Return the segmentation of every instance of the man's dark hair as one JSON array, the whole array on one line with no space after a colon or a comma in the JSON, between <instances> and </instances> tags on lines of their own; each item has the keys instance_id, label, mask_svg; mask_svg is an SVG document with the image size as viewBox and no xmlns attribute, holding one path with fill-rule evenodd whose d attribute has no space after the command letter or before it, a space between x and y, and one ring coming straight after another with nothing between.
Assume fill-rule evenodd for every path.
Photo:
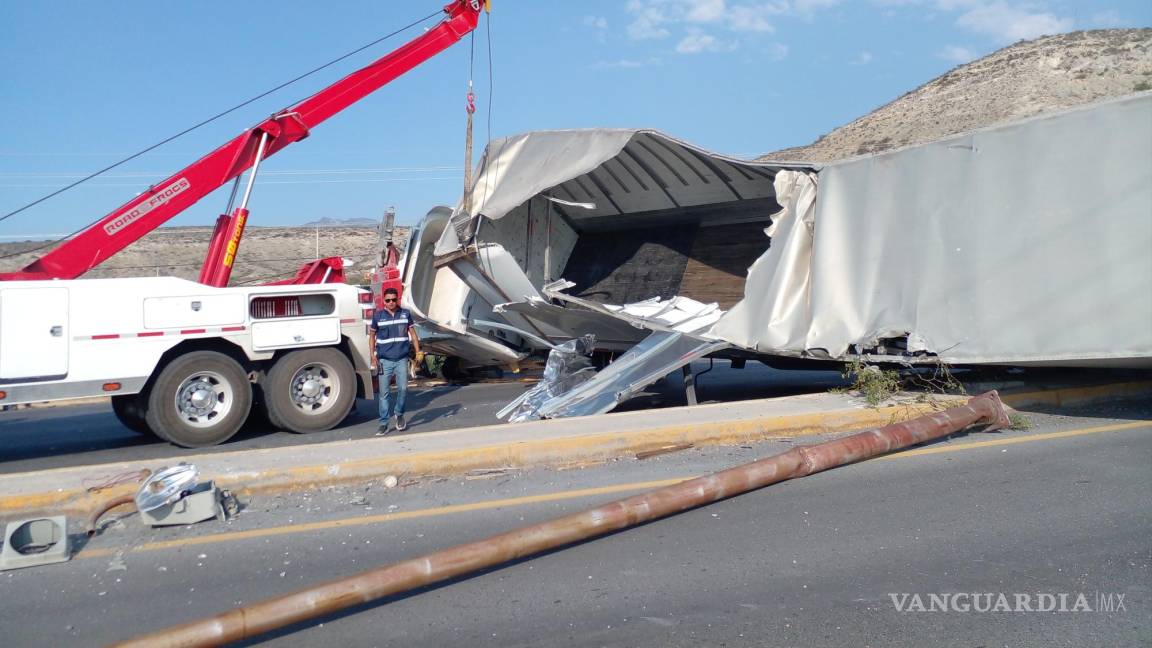
<instances>
[{"instance_id":1,"label":"man's dark hair","mask_svg":"<svg viewBox=\"0 0 1152 648\"><path fill-rule=\"evenodd\" d=\"M395 288L391 287L384 289L383 296L393 295L397 295L398 297L398 290Z\"/></svg>"}]
</instances>

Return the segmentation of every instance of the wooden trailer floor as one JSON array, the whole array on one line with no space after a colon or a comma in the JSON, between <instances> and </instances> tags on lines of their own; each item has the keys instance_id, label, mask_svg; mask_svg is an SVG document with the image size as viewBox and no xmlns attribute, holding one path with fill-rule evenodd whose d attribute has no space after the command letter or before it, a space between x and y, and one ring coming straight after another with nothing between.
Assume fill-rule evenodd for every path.
<instances>
[{"instance_id":1,"label":"wooden trailer floor","mask_svg":"<svg viewBox=\"0 0 1152 648\"><path fill-rule=\"evenodd\" d=\"M763 231L768 222L758 222L708 227L684 225L581 234L562 276L576 284L568 293L602 303L625 304L659 296L666 299L679 294L706 303L716 301L725 310L743 298L747 268L768 249L769 240Z\"/></svg>"}]
</instances>

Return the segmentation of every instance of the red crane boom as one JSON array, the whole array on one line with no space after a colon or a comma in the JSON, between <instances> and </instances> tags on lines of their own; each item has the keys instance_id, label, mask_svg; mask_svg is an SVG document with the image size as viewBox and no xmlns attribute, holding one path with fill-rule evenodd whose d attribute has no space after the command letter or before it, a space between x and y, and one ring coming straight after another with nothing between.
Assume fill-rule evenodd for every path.
<instances>
[{"instance_id":1,"label":"red crane boom","mask_svg":"<svg viewBox=\"0 0 1152 648\"><path fill-rule=\"evenodd\" d=\"M480 0L454 0L443 8L446 16L438 25L406 44L293 106L279 112L193 163L161 181L19 271L0 274L0 280L74 279L95 267L270 155L307 136L314 127L450 46L475 29L485 4ZM251 186L251 177L242 203L232 214L220 216L200 278L201 282L215 286L226 286L248 213L246 205Z\"/></svg>"}]
</instances>

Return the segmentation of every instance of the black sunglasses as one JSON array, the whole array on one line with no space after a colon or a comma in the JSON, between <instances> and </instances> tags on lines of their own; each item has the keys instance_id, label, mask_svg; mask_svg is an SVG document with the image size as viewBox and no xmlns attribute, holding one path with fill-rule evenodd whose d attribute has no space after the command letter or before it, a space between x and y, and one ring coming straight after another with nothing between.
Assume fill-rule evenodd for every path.
<instances>
[{"instance_id":1,"label":"black sunglasses","mask_svg":"<svg viewBox=\"0 0 1152 648\"><path fill-rule=\"evenodd\" d=\"M383 301L386 303L392 303L397 301L397 299L393 298L385 298Z\"/></svg>"}]
</instances>

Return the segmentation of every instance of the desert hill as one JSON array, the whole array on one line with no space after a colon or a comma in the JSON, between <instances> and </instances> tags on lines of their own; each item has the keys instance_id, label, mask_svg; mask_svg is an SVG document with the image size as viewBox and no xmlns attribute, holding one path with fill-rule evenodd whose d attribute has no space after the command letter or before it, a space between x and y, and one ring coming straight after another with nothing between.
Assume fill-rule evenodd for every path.
<instances>
[{"instance_id":1,"label":"desert hill","mask_svg":"<svg viewBox=\"0 0 1152 648\"><path fill-rule=\"evenodd\" d=\"M780 150L764 155L759 159L827 162L932 141L951 135L1048 112L1152 89L1152 29L1112 29L1073 32L1016 43L972 62L960 66L860 118L829 133L810 145Z\"/></svg>"},{"instance_id":2,"label":"desert hill","mask_svg":"<svg viewBox=\"0 0 1152 648\"><path fill-rule=\"evenodd\" d=\"M364 227L250 227L246 229L232 273L231 284L259 283L292 277L299 266L317 257L340 256L354 260L356 264L345 271L351 281L358 283L365 282L363 272L370 270L375 260L378 237L377 226ZM212 233L212 227L172 227L155 230L85 275L84 278L155 276L172 276L196 280ZM47 250L0 260L0 271L18 270ZM41 246L45 242L0 243L0 257ZM407 241L409 227L396 227L395 242L402 251Z\"/></svg>"}]
</instances>

